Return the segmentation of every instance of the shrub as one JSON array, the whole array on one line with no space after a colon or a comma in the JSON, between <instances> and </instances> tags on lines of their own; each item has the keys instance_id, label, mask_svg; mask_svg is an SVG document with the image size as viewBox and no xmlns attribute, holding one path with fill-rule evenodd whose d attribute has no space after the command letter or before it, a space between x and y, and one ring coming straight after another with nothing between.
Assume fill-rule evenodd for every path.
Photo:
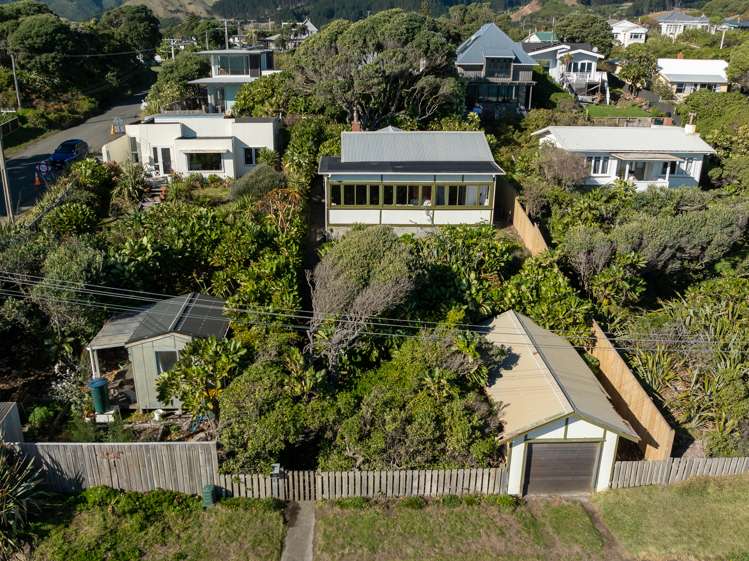
<instances>
[{"instance_id":1,"label":"shrub","mask_svg":"<svg viewBox=\"0 0 749 561\"><path fill-rule=\"evenodd\" d=\"M21 547L21 540L27 526L30 514L40 509L39 502L43 495L40 489L40 470L34 467L32 460L27 461L23 459L10 449L3 446L0 449L0 558L6 559L11 558L13 553Z\"/></svg>"},{"instance_id":2,"label":"shrub","mask_svg":"<svg viewBox=\"0 0 749 561\"><path fill-rule=\"evenodd\" d=\"M496 506L505 511L513 511L519 507L522 501L517 497L510 495L491 495L483 497L483 503Z\"/></svg>"},{"instance_id":3,"label":"shrub","mask_svg":"<svg viewBox=\"0 0 749 561\"><path fill-rule=\"evenodd\" d=\"M441 497L440 502L441 505L450 508L456 508L462 505L463 501L460 496L454 495L449 495Z\"/></svg>"},{"instance_id":4,"label":"shrub","mask_svg":"<svg viewBox=\"0 0 749 561\"><path fill-rule=\"evenodd\" d=\"M411 497L407 497L400 499L397 503L399 507L416 510L420 510L425 508L427 506L427 502L424 498L416 496Z\"/></svg>"},{"instance_id":5,"label":"shrub","mask_svg":"<svg viewBox=\"0 0 749 561\"><path fill-rule=\"evenodd\" d=\"M31 412L28 419L29 426L35 433L39 433L49 425L55 416L55 412L50 408L46 406L36 406Z\"/></svg>"},{"instance_id":6,"label":"shrub","mask_svg":"<svg viewBox=\"0 0 749 561\"><path fill-rule=\"evenodd\" d=\"M260 164L266 165L276 170L280 169L281 160L279 154L274 150L266 148L262 148L258 154L257 163Z\"/></svg>"},{"instance_id":7,"label":"shrub","mask_svg":"<svg viewBox=\"0 0 749 561\"><path fill-rule=\"evenodd\" d=\"M284 175L266 164L258 164L256 167L235 181L230 190L231 197L235 200L244 197L248 197L254 200L262 199L266 194L284 185L285 181Z\"/></svg>"},{"instance_id":8,"label":"shrub","mask_svg":"<svg viewBox=\"0 0 749 561\"><path fill-rule=\"evenodd\" d=\"M146 493L128 492L119 495L113 505L116 511L121 514L127 516L137 515L146 521L161 517L166 514L181 514L198 511L201 507L201 502L199 498L168 490L157 489Z\"/></svg>"},{"instance_id":9,"label":"shrub","mask_svg":"<svg viewBox=\"0 0 749 561\"><path fill-rule=\"evenodd\" d=\"M572 153L547 143L543 143L539 149L539 156L538 161L541 172L546 179L562 187L570 188L581 183L588 176L589 172L585 157L579 154Z\"/></svg>"},{"instance_id":10,"label":"shrub","mask_svg":"<svg viewBox=\"0 0 749 561\"><path fill-rule=\"evenodd\" d=\"M353 497L347 498L339 499L335 501L335 505L339 508L344 509L364 509L368 507L370 503L369 499L362 497Z\"/></svg>"},{"instance_id":11,"label":"shrub","mask_svg":"<svg viewBox=\"0 0 749 561\"><path fill-rule=\"evenodd\" d=\"M105 508L113 505L118 498L123 494L123 492L106 486L95 486L84 490L80 495L81 503L87 508Z\"/></svg>"},{"instance_id":12,"label":"shrub","mask_svg":"<svg viewBox=\"0 0 749 561\"><path fill-rule=\"evenodd\" d=\"M98 220L96 214L89 206L79 202L72 203L64 203L48 212L41 220L41 229L46 233L57 238L62 238L84 234L93 232L97 228Z\"/></svg>"}]
</instances>

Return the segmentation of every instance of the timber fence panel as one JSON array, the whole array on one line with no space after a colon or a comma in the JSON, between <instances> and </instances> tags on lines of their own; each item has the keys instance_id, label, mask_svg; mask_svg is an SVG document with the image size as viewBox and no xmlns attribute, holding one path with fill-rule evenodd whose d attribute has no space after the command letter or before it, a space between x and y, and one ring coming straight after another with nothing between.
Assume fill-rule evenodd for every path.
<instances>
[{"instance_id":1,"label":"timber fence panel","mask_svg":"<svg viewBox=\"0 0 749 561\"><path fill-rule=\"evenodd\" d=\"M648 485L665 485L677 483L696 477L715 477L741 474L749 471L749 457L731 457L727 458L672 458L660 461L616 461L614 467L610 487L614 489L634 487Z\"/></svg>"},{"instance_id":2,"label":"timber fence panel","mask_svg":"<svg viewBox=\"0 0 749 561\"><path fill-rule=\"evenodd\" d=\"M512 187L508 186L515 195L512 213L512 225L525 246L533 257L547 251L548 246L540 229L531 219L528 215L520 201L516 191Z\"/></svg>"}]
</instances>

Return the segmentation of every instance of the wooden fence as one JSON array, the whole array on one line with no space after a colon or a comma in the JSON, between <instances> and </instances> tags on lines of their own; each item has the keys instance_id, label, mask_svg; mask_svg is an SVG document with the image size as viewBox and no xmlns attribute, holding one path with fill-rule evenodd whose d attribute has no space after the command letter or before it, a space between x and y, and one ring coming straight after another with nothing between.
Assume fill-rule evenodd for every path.
<instances>
[{"instance_id":1,"label":"wooden fence","mask_svg":"<svg viewBox=\"0 0 749 561\"><path fill-rule=\"evenodd\" d=\"M599 380L609 395L616 409L632 426L642 440L646 460L667 460L671 454L675 432L611 342L598 324L594 320L593 329L596 344L590 353L598 360L601 374Z\"/></svg>"},{"instance_id":2,"label":"wooden fence","mask_svg":"<svg viewBox=\"0 0 749 561\"><path fill-rule=\"evenodd\" d=\"M697 476L710 476L733 475L749 472L749 457L737 457L733 458L674 458L658 461L621 461L615 462L611 485L611 489L635 487L650 485L663 485L675 483Z\"/></svg>"},{"instance_id":3,"label":"wooden fence","mask_svg":"<svg viewBox=\"0 0 749 561\"><path fill-rule=\"evenodd\" d=\"M190 442L186 443L23 443L11 444L24 454L33 458L43 470L46 486L56 492L75 492L92 486L103 485L119 489L135 491L147 491L159 488L193 494L200 493L204 485L216 483L218 468L215 442Z\"/></svg>"},{"instance_id":4,"label":"wooden fence","mask_svg":"<svg viewBox=\"0 0 749 561\"><path fill-rule=\"evenodd\" d=\"M219 475L217 483L227 496L259 498L275 498L294 501L332 499L356 497L387 497L502 494L508 491L508 471L504 468L486 468L481 469L429 470L352 471L344 472L289 471L276 478L270 476L254 474Z\"/></svg>"}]
</instances>

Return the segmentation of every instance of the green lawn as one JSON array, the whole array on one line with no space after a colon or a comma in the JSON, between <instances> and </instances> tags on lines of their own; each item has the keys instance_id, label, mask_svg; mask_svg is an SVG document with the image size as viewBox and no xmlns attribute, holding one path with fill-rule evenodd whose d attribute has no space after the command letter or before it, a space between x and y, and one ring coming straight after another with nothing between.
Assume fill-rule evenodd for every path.
<instances>
[{"instance_id":1,"label":"green lawn","mask_svg":"<svg viewBox=\"0 0 749 561\"><path fill-rule=\"evenodd\" d=\"M651 486L634 489L614 490L595 496L594 500L601 512L604 521L620 544L636 558L656 561L673 559L703 561L712 560L749 561L749 473L742 476L693 480L682 484L666 487Z\"/></svg>"},{"instance_id":2,"label":"green lawn","mask_svg":"<svg viewBox=\"0 0 749 561\"><path fill-rule=\"evenodd\" d=\"M637 106L629 106L623 107L612 105L589 105L587 108L588 115L592 118L623 117L623 118L636 117L648 117L652 115L650 113Z\"/></svg>"},{"instance_id":3,"label":"green lawn","mask_svg":"<svg viewBox=\"0 0 749 561\"><path fill-rule=\"evenodd\" d=\"M344 508L331 502L318 504L316 526L315 561L421 561L580 560L607 559L602 539L586 512L579 503L560 501L535 501L513 510L473 498L468 505L465 501L450 499L449 501L431 500L422 509L406 507L402 501L374 502L362 508Z\"/></svg>"},{"instance_id":4,"label":"green lawn","mask_svg":"<svg viewBox=\"0 0 749 561\"><path fill-rule=\"evenodd\" d=\"M282 512L274 502L233 499L203 511L199 498L160 491L144 494L102 492L102 498L95 496L95 491L90 490L79 498L70 499L61 507L50 512L47 520L34 524L34 532L38 537L31 561L99 561L103 560L132 561L206 561L210 560L231 561L276 561L280 559L285 529Z\"/></svg>"}]
</instances>

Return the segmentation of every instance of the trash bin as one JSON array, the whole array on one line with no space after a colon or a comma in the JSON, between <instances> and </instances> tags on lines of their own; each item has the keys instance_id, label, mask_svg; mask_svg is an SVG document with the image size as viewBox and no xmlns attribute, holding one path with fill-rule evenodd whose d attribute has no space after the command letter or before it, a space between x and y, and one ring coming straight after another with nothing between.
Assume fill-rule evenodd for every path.
<instances>
[{"instance_id":1,"label":"trash bin","mask_svg":"<svg viewBox=\"0 0 749 561\"><path fill-rule=\"evenodd\" d=\"M109 407L108 398L108 382L106 378L97 378L92 380L88 384L96 413L103 414L108 411Z\"/></svg>"},{"instance_id":2,"label":"trash bin","mask_svg":"<svg viewBox=\"0 0 749 561\"><path fill-rule=\"evenodd\" d=\"M206 484L202 490L202 503L204 508L209 508L215 505L218 492L217 486L210 484Z\"/></svg>"}]
</instances>

